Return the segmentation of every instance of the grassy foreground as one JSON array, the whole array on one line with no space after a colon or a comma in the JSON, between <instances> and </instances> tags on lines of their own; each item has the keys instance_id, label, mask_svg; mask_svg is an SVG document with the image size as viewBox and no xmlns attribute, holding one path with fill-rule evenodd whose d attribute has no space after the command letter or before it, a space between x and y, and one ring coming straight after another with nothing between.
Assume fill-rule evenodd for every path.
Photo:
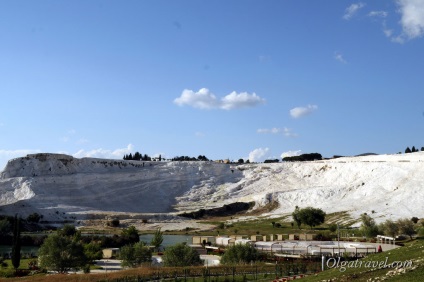
<instances>
[{"instance_id":1,"label":"grassy foreground","mask_svg":"<svg viewBox=\"0 0 424 282\"><path fill-rule=\"evenodd\" d=\"M404 247L382 253L371 255L362 260L354 261L349 265L344 265L346 269L336 268L332 268L320 273L303 278L301 281L364 281L401 281L416 282L423 281L424 273L424 238L422 238L406 243ZM105 274L82 274L60 275L39 275L20 278L10 278L0 279L0 281L31 281L35 282L40 281L105 281L127 277L132 277L143 274L149 268L139 268ZM272 274L267 277L262 276L256 278L262 281L271 281L275 278ZM394 262L398 265L403 264L401 268L391 267ZM336 261L330 261L330 267ZM378 264L382 265L387 267L378 267ZM157 267L154 271L161 271ZM187 281L192 281L192 278Z\"/></svg>"},{"instance_id":2,"label":"grassy foreground","mask_svg":"<svg viewBox=\"0 0 424 282\"><path fill-rule=\"evenodd\" d=\"M381 253L370 255L366 258L357 262L355 267L352 261L352 265L346 265L344 270L340 267L327 270L316 275L307 277L302 280L306 282L313 281L372 281L399 281L418 282L423 281L424 273L424 237L410 242L406 243L404 247ZM391 265L393 262L396 265L402 265L402 267L395 267ZM329 265L332 266L335 261L330 261ZM377 267L379 263L384 267Z\"/></svg>"}]
</instances>

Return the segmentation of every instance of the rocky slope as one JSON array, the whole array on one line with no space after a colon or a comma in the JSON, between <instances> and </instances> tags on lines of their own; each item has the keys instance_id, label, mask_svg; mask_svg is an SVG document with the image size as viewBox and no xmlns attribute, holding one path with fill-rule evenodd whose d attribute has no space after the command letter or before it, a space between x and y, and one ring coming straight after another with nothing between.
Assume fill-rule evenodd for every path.
<instances>
[{"instance_id":1,"label":"rocky slope","mask_svg":"<svg viewBox=\"0 0 424 282\"><path fill-rule=\"evenodd\" d=\"M79 159L70 156L57 154L36 154L10 161L0 176L0 213L19 213L25 215L36 211L49 220L60 220L72 218L94 217L108 212L159 215L163 216L176 211L188 211L204 208L212 208L236 202L256 202L256 208L276 201L280 206L268 215L278 216L291 213L296 205L301 207L312 206L321 208L328 213L346 211L355 219L363 212L374 214L378 222L388 217L395 219L401 217L424 216L424 153L419 152L405 155L385 155L344 158L323 161L267 164L246 164L237 166L210 162L144 162L87 158Z\"/></svg>"}]
</instances>

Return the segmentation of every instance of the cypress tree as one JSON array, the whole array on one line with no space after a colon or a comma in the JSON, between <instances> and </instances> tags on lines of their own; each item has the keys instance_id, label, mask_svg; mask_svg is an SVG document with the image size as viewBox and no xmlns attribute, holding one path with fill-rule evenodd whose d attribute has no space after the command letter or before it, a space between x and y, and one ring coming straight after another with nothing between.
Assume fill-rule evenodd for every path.
<instances>
[{"instance_id":1,"label":"cypress tree","mask_svg":"<svg viewBox=\"0 0 424 282\"><path fill-rule=\"evenodd\" d=\"M15 271L19 268L21 256L21 252L20 254L21 248L20 229L20 220L16 214L15 216L14 222L13 237L12 248L11 257L12 263L15 269Z\"/></svg>"}]
</instances>

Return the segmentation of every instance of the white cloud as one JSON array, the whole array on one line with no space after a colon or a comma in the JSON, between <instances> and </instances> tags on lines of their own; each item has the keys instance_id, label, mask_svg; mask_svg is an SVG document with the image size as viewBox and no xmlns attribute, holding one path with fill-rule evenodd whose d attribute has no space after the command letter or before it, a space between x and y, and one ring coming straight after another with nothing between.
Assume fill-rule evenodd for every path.
<instances>
[{"instance_id":1,"label":"white cloud","mask_svg":"<svg viewBox=\"0 0 424 282\"><path fill-rule=\"evenodd\" d=\"M36 150L30 149L23 149L19 150L0 150L0 170L4 170L3 169L9 160L16 158L25 156L28 154L40 153L41 151L37 149Z\"/></svg>"},{"instance_id":2,"label":"white cloud","mask_svg":"<svg viewBox=\"0 0 424 282\"><path fill-rule=\"evenodd\" d=\"M259 148L255 149L249 153L249 157L248 158L250 162L261 162L265 160L266 159L266 155L269 151L269 148Z\"/></svg>"},{"instance_id":3,"label":"white cloud","mask_svg":"<svg viewBox=\"0 0 424 282\"><path fill-rule=\"evenodd\" d=\"M315 105L309 105L306 107L297 107L290 110L290 115L294 118L298 118L303 117L310 114L315 111L318 107Z\"/></svg>"},{"instance_id":4,"label":"white cloud","mask_svg":"<svg viewBox=\"0 0 424 282\"><path fill-rule=\"evenodd\" d=\"M298 134L293 132L292 131L290 128L284 128L284 136L292 138L298 137Z\"/></svg>"},{"instance_id":5,"label":"white cloud","mask_svg":"<svg viewBox=\"0 0 424 282\"><path fill-rule=\"evenodd\" d=\"M195 132L195 136L201 138L206 136L206 134L202 132Z\"/></svg>"},{"instance_id":6,"label":"white cloud","mask_svg":"<svg viewBox=\"0 0 424 282\"><path fill-rule=\"evenodd\" d=\"M197 92L187 89L183 91L180 97L174 99L174 103L180 106L188 105L189 106L200 109L220 109L229 110L233 109L242 108L253 107L265 103L265 100L254 93L250 94L246 92L238 93L234 91L219 100L218 101L217 97L206 88L202 88Z\"/></svg>"},{"instance_id":7,"label":"white cloud","mask_svg":"<svg viewBox=\"0 0 424 282\"><path fill-rule=\"evenodd\" d=\"M227 110L238 108L242 108L253 107L264 103L266 101L254 93L252 94L246 93L248 92L236 93L234 90L233 92L221 99L222 102L220 108Z\"/></svg>"},{"instance_id":8,"label":"white cloud","mask_svg":"<svg viewBox=\"0 0 424 282\"><path fill-rule=\"evenodd\" d=\"M272 129L262 128L257 130L257 133L262 134L277 134L282 133L284 136L289 137L297 137L298 135L298 134L291 132L293 131L289 128L285 127L283 129L279 128L270 128Z\"/></svg>"},{"instance_id":9,"label":"white cloud","mask_svg":"<svg viewBox=\"0 0 424 282\"><path fill-rule=\"evenodd\" d=\"M347 62L344 58L342 54L338 52L335 52L334 57L336 60L342 63L346 64Z\"/></svg>"},{"instance_id":10,"label":"white cloud","mask_svg":"<svg viewBox=\"0 0 424 282\"><path fill-rule=\"evenodd\" d=\"M343 15L343 19L348 20L350 20L359 10L365 6L365 4L361 2L357 3L355 3L351 5L347 8L345 10L345 14Z\"/></svg>"},{"instance_id":11,"label":"white cloud","mask_svg":"<svg viewBox=\"0 0 424 282\"><path fill-rule=\"evenodd\" d=\"M298 150L294 151L290 151L284 152L281 154L281 158L287 157L298 156L300 155L302 151L301 150Z\"/></svg>"},{"instance_id":12,"label":"white cloud","mask_svg":"<svg viewBox=\"0 0 424 282\"><path fill-rule=\"evenodd\" d=\"M391 38L393 34L393 30L388 28L386 24L386 23L385 19L382 23L383 29L383 31L386 37Z\"/></svg>"},{"instance_id":13,"label":"white cloud","mask_svg":"<svg viewBox=\"0 0 424 282\"><path fill-rule=\"evenodd\" d=\"M423 36L424 32L424 1L420 0L398 0L397 3L399 7L399 11L401 14L401 19L400 23L402 27L402 33L399 37L395 37L393 41L401 43L406 39L412 39L417 38Z\"/></svg>"},{"instance_id":14,"label":"white cloud","mask_svg":"<svg viewBox=\"0 0 424 282\"><path fill-rule=\"evenodd\" d=\"M384 11L372 11L367 15L370 17L379 17L384 18L388 16L388 12Z\"/></svg>"},{"instance_id":15,"label":"white cloud","mask_svg":"<svg viewBox=\"0 0 424 282\"><path fill-rule=\"evenodd\" d=\"M187 105L191 106L195 108L204 109L209 109L216 108L218 105L217 97L208 90L209 89L203 88L196 92L186 89L184 89L180 97L175 99L174 103L180 106Z\"/></svg>"},{"instance_id":16,"label":"white cloud","mask_svg":"<svg viewBox=\"0 0 424 282\"><path fill-rule=\"evenodd\" d=\"M269 129L263 128L264 129L259 129L258 128L257 133L265 134L269 133L274 134L280 133L281 131L281 129L277 128L273 128Z\"/></svg>"},{"instance_id":17,"label":"white cloud","mask_svg":"<svg viewBox=\"0 0 424 282\"><path fill-rule=\"evenodd\" d=\"M113 150L103 149L102 148L86 151L82 149L76 153L72 155L77 158L89 157L96 158L117 159L122 159L125 154L134 153L134 151L135 147L131 144L130 144L125 148L121 148Z\"/></svg>"}]
</instances>

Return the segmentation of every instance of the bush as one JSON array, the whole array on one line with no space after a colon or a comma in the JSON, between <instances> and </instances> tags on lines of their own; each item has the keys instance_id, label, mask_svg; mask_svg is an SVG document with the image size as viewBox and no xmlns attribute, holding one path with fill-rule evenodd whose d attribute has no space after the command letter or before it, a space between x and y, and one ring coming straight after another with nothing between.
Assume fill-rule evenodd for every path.
<instances>
[{"instance_id":1,"label":"bush","mask_svg":"<svg viewBox=\"0 0 424 282\"><path fill-rule=\"evenodd\" d=\"M120 223L119 219L115 219L117 218L113 219L109 221L108 221L107 225L111 227L119 227Z\"/></svg>"},{"instance_id":2,"label":"bush","mask_svg":"<svg viewBox=\"0 0 424 282\"><path fill-rule=\"evenodd\" d=\"M38 223L43 216L38 214L39 213L33 213L29 215L26 220L28 221L26 222Z\"/></svg>"},{"instance_id":3,"label":"bush","mask_svg":"<svg viewBox=\"0 0 424 282\"><path fill-rule=\"evenodd\" d=\"M145 242L139 242L132 245L127 245L121 248L120 253L120 258L122 261L122 266L135 267L139 266L143 263L147 262L150 263L152 258L152 253L149 247L148 247L143 243Z\"/></svg>"},{"instance_id":4,"label":"bush","mask_svg":"<svg viewBox=\"0 0 424 282\"><path fill-rule=\"evenodd\" d=\"M194 266L203 264L197 251L194 250L190 247L183 243L181 243L167 248L163 256L163 260L164 266L175 267Z\"/></svg>"},{"instance_id":5,"label":"bush","mask_svg":"<svg viewBox=\"0 0 424 282\"><path fill-rule=\"evenodd\" d=\"M38 253L39 257L40 267L46 268L61 273L65 273L72 269L77 269L82 267L86 264L87 260L86 256L85 256L83 247L80 243L73 241L70 237L66 236L61 236L58 234L53 234L48 237L40 248Z\"/></svg>"},{"instance_id":6,"label":"bush","mask_svg":"<svg viewBox=\"0 0 424 282\"><path fill-rule=\"evenodd\" d=\"M247 264L258 259L259 254L257 249L252 246L248 244L237 244L227 248L224 254L221 259L221 263L225 265L234 264Z\"/></svg>"},{"instance_id":7,"label":"bush","mask_svg":"<svg viewBox=\"0 0 424 282\"><path fill-rule=\"evenodd\" d=\"M333 232L333 233L337 231L337 224L333 224L335 223L331 224L330 224L328 228L329 230L329 231Z\"/></svg>"}]
</instances>

